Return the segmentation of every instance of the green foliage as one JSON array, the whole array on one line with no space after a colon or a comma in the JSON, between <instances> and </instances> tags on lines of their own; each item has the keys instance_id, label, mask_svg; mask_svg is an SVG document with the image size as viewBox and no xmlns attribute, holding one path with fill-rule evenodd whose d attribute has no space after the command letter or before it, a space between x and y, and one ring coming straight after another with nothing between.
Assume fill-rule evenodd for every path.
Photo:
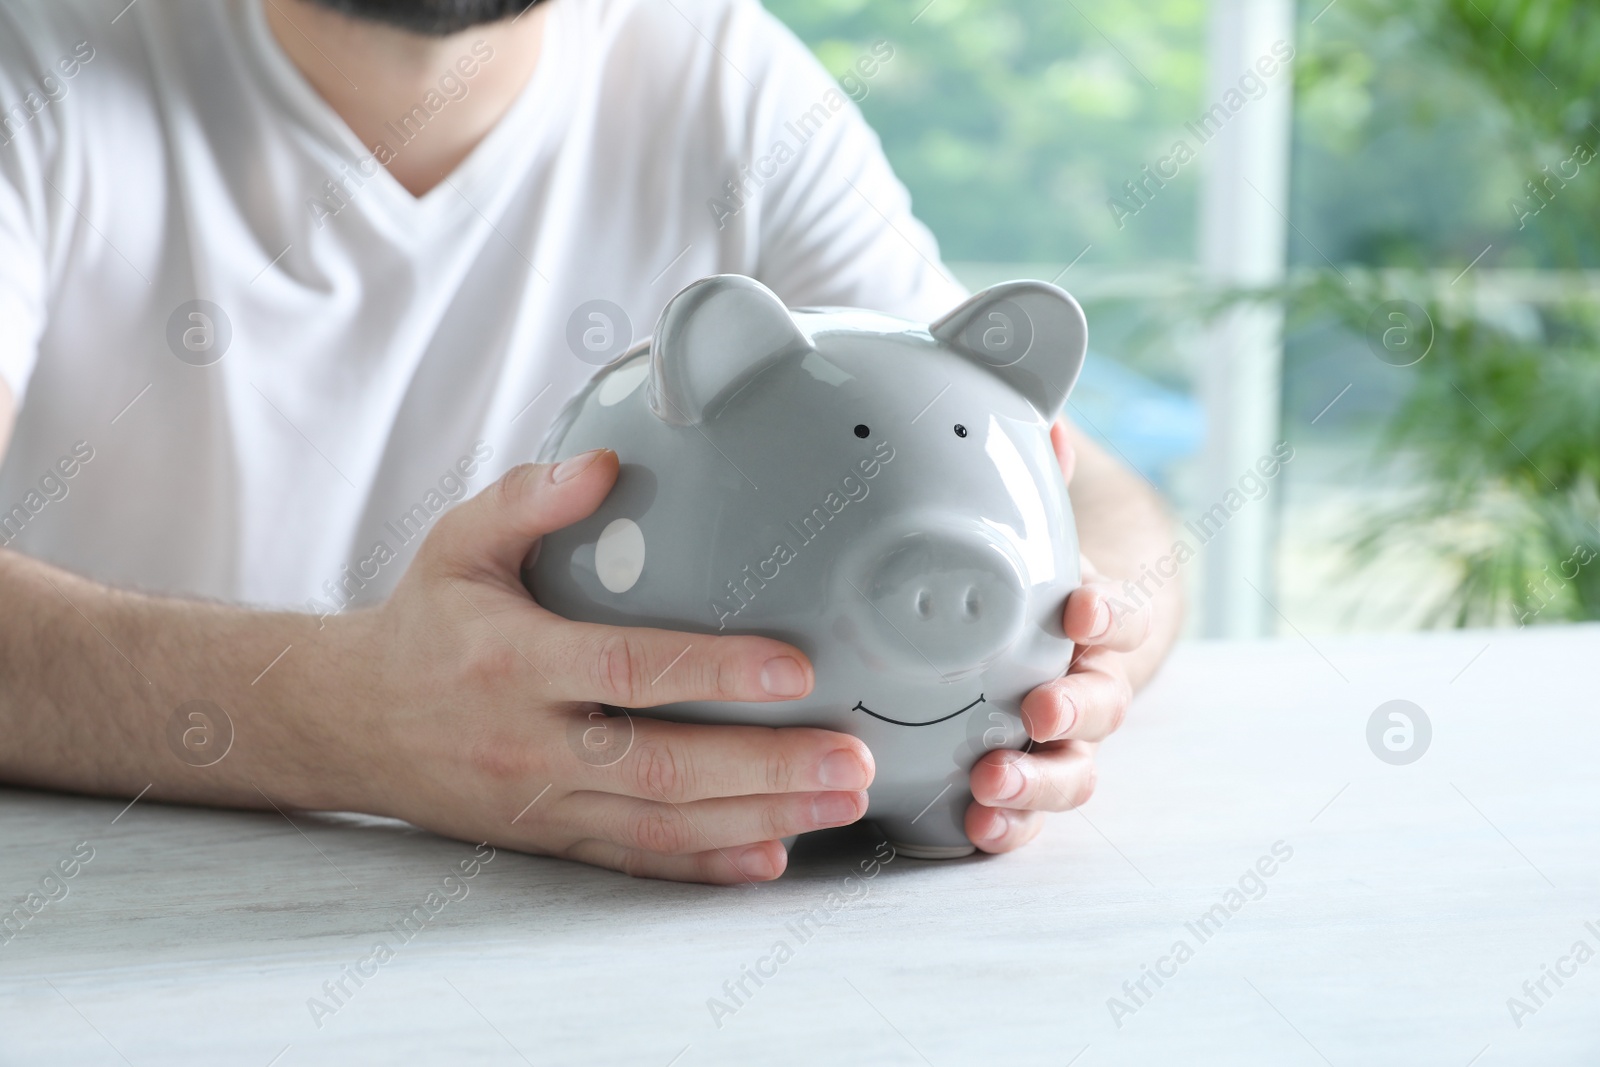
<instances>
[{"instance_id":1,"label":"green foliage","mask_svg":"<svg viewBox=\"0 0 1600 1067\"><path fill-rule=\"evenodd\" d=\"M1375 308L1390 299L1410 299L1425 309L1433 347L1417 364L1392 370L1411 377L1409 388L1377 438L1377 464L1405 463L1418 488L1401 503L1372 515L1353 543L1356 559L1371 562L1396 543L1422 545L1450 565L1457 578L1453 591L1435 606L1430 619L1460 625L1514 621L1547 622L1600 617L1600 539L1600 354L1600 311L1590 299L1547 305L1532 320L1486 314L1480 293L1458 291L1442 278L1346 271L1348 282L1330 273L1309 273L1275 296L1286 300L1293 321L1331 314L1352 331L1365 330Z\"/></svg>"},{"instance_id":2,"label":"green foliage","mask_svg":"<svg viewBox=\"0 0 1600 1067\"><path fill-rule=\"evenodd\" d=\"M1077 5L1045 0L768 0L771 10L803 37L829 70L842 74L877 39L891 42L896 56L872 79L861 109L883 139L888 156L913 196L916 211L938 236L946 259L995 262L1069 262L1092 242L1096 264L1142 264L1193 260L1195 182L1175 183L1148 209L1119 229L1106 203L1122 184L1169 151L1174 134L1195 114L1204 78L1205 0L1146 0L1140 3Z\"/></svg>"},{"instance_id":3,"label":"green foliage","mask_svg":"<svg viewBox=\"0 0 1600 1067\"><path fill-rule=\"evenodd\" d=\"M1600 207L1600 167L1586 167L1564 187L1555 181L1552 208L1521 219L1512 203L1535 204L1526 183L1558 169L1578 144L1600 146L1600 123L1595 116L1595 16L1584 9L1566 24L1567 35L1551 43L1539 12L1573 5L1483 0L1343 0L1313 27L1303 27L1297 81L1295 158L1296 220L1308 240L1290 245L1297 263L1321 265L1316 246L1337 262L1419 267L1457 260L1464 265L1491 243L1495 250L1487 263L1503 267L1600 266L1600 245L1592 231L1575 232L1568 221ZM1501 31L1514 35L1527 22L1529 40L1508 39ZM1531 13L1521 20L1507 14L1513 6Z\"/></svg>"},{"instance_id":4,"label":"green foliage","mask_svg":"<svg viewBox=\"0 0 1600 1067\"><path fill-rule=\"evenodd\" d=\"M1373 517L1353 543L1358 559L1370 561L1395 544L1422 545L1451 567L1457 582L1432 617L1458 625L1513 621L1528 623L1600 618L1600 304L1584 271L1600 259L1600 129L1595 123L1600 72L1600 9L1574 0L1419 0L1398 6L1378 0L1349 0L1342 8L1344 34L1322 40L1298 72L1302 108L1351 119L1299 151L1297 166L1320 153L1325 184L1350 174L1349 160L1372 163L1371 149L1398 132L1472 131L1464 143L1437 140L1434 158L1413 149L1400 164L1354 178L1352 195L1369 196L1398 177L1401 209L1341 249L1377 266L1414 268L1500 249L1493 261L1569 273L1547 276L1568 286L1515 300L1467 276L1411 271L1308 271L1282 292L1293 323L1330 318L1361 335L1374 306L1401 297L1425 306L1436 332L1429 356L1402 372L1410 376L1377 436L1376 463L1404 465L1418 487L1408 500ZM1428 208L1405 209L1428 196L1444 200L1458 232L1446 234ZM1298 208L1320 199L1315 170ZM1330 224L1326 200L1309 218ZM1369 221L1380 213L1358 207Z\"/></svg>"}]
</instances>

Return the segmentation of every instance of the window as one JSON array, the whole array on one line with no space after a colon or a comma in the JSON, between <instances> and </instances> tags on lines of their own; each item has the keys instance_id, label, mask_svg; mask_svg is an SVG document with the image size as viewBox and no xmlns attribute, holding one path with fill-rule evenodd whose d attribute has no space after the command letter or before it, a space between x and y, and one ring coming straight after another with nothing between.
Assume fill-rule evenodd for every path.
<instances>
[{"instance_id":1,"label":"window","mask_svg":"<svg viewBox=\"0 0 1600 1067\"><path fill-rule=\"evenodd\" d=\"M837 71L875 40L890 40L897 52L859 101L958 278L973 288L1020 275L1058 281L1082 300L1091 320L1091 359L1068 413L1168 492L1196 558L1187 568L1194 631L1238 635L1600 617L1600 426L1600 319L1595 306L1600 240L1600 109L1593 101L1600 9L1568 0L1334 0L1105 0L1092 4L1051 0L772 0L771 6ZM1222 316L1203 315L1219 286L1234 293Z\"/></svg>"}]
</instances>

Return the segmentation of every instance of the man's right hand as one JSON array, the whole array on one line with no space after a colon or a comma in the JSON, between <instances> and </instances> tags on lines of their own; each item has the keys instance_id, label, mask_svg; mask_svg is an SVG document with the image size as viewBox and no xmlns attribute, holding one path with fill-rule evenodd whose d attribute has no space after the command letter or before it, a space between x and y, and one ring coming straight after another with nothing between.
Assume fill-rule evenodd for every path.
<instances>
[{"instance_id":1,"label":"man's right hand","mask_svg":"<svg viewBox=\"0 0 1600 1067\"><path fill-rule=\"evenodd\" d=\"M601 449L554 465L523 465L440 519L387 603L327 621L339 670L338 718L321 737L345 752L324 754L348 765L349 807L398 817L451 837L588 862L642 876L717 883L775 879L787 865L783 836L854 822L864 814L874 761L857 738L820 729L680 724L636 716L603 717L599 705L634 709L685 701L773 701L803 697L813 686L812 668L800 651L772 639L612 627L567 621L539 607L520 582L521 565L541 536L589 516L610 491L619 469L616 454Z\"/></svg>"}]
</instances>

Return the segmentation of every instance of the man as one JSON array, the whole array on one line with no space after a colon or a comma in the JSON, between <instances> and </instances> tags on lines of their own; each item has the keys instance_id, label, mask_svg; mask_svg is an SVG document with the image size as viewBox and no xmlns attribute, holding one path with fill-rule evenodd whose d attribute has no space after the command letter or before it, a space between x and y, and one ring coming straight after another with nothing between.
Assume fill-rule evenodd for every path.
<instances>
[{"instance_id":1,"label":"man","mask_svg":"<svg viewBox=\"0 0 1600 1067\"><path fill-rule=\"evenodd\" d=\"M524 465L565 398L690 280L720 272L752 274L793 305L864 305L928 322L962 299L861 116L797 41L750 0L221 0L215 1L12 0L0 19L0 509L0 781L84 792L234 806L357 810L396 816L445 834L666 878L738 883L781 875L786 835L859 819L874 764L858 740L822 730L691 726L637 718L633 751L605 768L578 759L567 737L597 703L633 708L693 699L786 700L810 691L811 667L797 650L764 638L695 636L567 623L539 609L517 580L536 539L594 511L616 478L617 456L602 450L550 467ZM1080 804L1094 787L1093 751L1164 654L1178 622L1172 587L1139 612L1112 604L1120 586L1095 574L1064 606L1067 634L1087 646L1067 677L1037 689L1024 705L1034 751L990 755L975 769L967 832L991 853L1030 841L1044 813ZM1075 431L1056 429L1087 555L1112 575L1133 575L1171 541L1153 494ZM888 42L857 73L895 62Z\"/></svg>"}]
</instances>

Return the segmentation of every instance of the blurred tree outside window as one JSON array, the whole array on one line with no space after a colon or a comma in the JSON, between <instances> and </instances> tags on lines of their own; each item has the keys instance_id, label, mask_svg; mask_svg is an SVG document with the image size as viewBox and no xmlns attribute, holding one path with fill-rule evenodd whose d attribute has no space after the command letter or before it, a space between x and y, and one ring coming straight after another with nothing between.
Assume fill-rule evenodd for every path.
<instances>
[{"instance_id":1,"label":"blurred tree outside window","mask_svg":"<svg viewBox=\"0 0 1600 1067\"><path fill-rule=\"evenodd\" d=\"M1292 326L1285 349L1285 419L1325 462L1296 470L1285 514L1279 574L1300 604L1356 570L1339 622L1353 626L1523 625L1600 617L1600 512L1600 335L1595 268L1600 262L1600 8L1570 0L1344 0L1311 27L1302 22L1291 216L1303 236L1290 240L1290 262L1302 268L1288 294ZM1432 350L1388 351L1374 311L1407 300L1426 314L1403 329ZM1316 413L1347 385L1349 391L1314 425ZM1345 266L1342 278L1323 257Z\"/></svg>"}]
</instances>

